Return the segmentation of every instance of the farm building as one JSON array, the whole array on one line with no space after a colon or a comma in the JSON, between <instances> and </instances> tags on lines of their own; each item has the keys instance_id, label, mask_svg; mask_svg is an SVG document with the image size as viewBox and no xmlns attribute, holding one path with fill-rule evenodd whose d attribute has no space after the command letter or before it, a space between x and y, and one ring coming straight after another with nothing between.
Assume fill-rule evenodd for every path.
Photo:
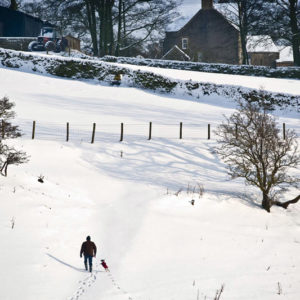
<instances>
[{"instance_id":1,"label":"farm building","mask_svg":"<svg viewBox=\"0 0 300 300\"><path fill-rule=\"evenodd\" d=\"M0 7L0 37L34 37L38 36L42 27L45 26L53 26L47 22L43 22L43 21L35 17L29 15L22 12L17 11L1 6Z\"/></svg>"},{"instance_id":2,"label":"farm building","mask_svg":"<svg viewBox=\"0 0 300 300\"><path fill-rule=\"evenodd\" d=\"M27 51L29 43L34 40L38 37L41 31L42 27L56 27L49 22L45 22L40 19L18 11L12 10L6 7L0 6L0 47L10 49ZM65 38L68 40L68 44L71 49L75 49L80 51L80 40L70 35Z\"/></svg>"},{"instance_id":3,"label":"farm building","mask_svg":"<svg viewBox=\"0 0 300 300\"><path fill-rule=\"evenodd\" d=\"M202 0L202 7L182 28L177 31L170 31L166 32L166 36L163 43L163 59L175 60L186 60L189 56L191 61L210 63L217 63L238 64L242 64L242 55L239 29L234 25L219 11L213 6L213 0ZM279 57L279 51L270 36L248 36L247 49L249 56L251 65L260 65L272 67L276 65L276 61ZM220 4L218 9L222 10Z\"/></svg>"},{"instance_id":4,"label":"farm building","mask_svg":"<svg viewBox=\"0 0 300 300\"><path fill-rule=\"evenodd\" d=\"M17 50L27 50L30 42L34 40L39 34L43 26L53 26L49 23L43 21L35 17L30 16L30 15L1 6L0 7L0 47Z\"/></svg>"},{"instance_id":5,"label":"farm building","mask_svg":"<svg viewBox=\"0 0 300 300\"><path fill-rule=\"evenodd\" d=\"M280 47L279 48L279 53L280 51L279 59L276 60L276 65L280 67L287 67L294 66L294 63L293 50L292 46L282 46Z\"/></svg>"},{"instance_id":6,"label":"farm building","mask_svg":"<svg viewBox=\"0 0 300 300\"><path fill-rule=\"evenodd\" d=\"M68 47L72 49L78 50L79 51L81 50L80 45L80 39L78 39L70 35L69 35L65 36L65 37L68 42Z\"/></svg>"},{"instance_id":7,"label":"farm building","mask_svg":"<svg viewBox=\"0 0 300 300\"><path fill-rule=\"evenodd\" d=\"M166 54L176 45L178 47L190 57L192 61L215 63L220 63L237 64L241 63L241 49L238 29L234 26L219 12L213 7L213 0L202 0L202 7L191 20L178 31L166 32L166 36L163 45L163 54L167 60Z\"/></svg>"},{"instance_id":8,"label":"farm building","mask_svg":"<svg viewBox=\"0 0 300 300\"><path fill-rule=\"evenodd\" d=\"M250 60L250 64L253 65L269 66L272 67L276 66L276 60L279 59L279 51L277 47L270 36L262 35L258 35L260 36L249 36L247 40L247 50Z\"/></svg>"}]
</instances>

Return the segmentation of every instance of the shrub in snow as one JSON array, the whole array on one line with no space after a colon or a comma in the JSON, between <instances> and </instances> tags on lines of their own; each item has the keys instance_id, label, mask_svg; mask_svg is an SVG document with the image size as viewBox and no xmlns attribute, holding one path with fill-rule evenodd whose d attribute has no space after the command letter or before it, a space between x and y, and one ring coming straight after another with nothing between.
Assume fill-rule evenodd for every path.
<instances>
[{"instance_id":1,"label":"shrub in snow","mask_svg":"<svg viewBox=\"0 0 300 300\"><path fill-rule=\"evenodd\" d=\"M5 98L0 99L0 137L1 137L0 142L0 173L5 176L7 176L7 172L8 166L13 164L18 165L27 162L28 158L25 152L17 150L13 147L6 145L3 141L8 138L17 138L21 136L21 133L18 127L11 124L10 120L14 118L15 112L13 111L14 103L10 102L8 98L4 97Z\"/></svg>"},{"instance_id":2,"label":"shrub in snow","mask_svg":"<svg viewBox=\"0 0 300 300\"><path fill-rule=\"evenodd\" d=\"M219 146L216 151L226 163L228 167L228 173L232 179L239 178L244 178L246 183L259 188L262 194L262 208L269 212L273 205L281 206L286 209L290 204L295 203L300 199L300 195L289 201L283 202L278 201L277 197L290 186L298 187L300 179L292 176L288 173L290 168L296 168L300 163L300 155L298 151L297 137L295 132L291 130L286 131L285 140L279 136L279 130L274 117L268 114L265 106L261 104L245 102L239 104L239 109L217 128L215 132L218 137Z\"/></svg>"}]
</instances>

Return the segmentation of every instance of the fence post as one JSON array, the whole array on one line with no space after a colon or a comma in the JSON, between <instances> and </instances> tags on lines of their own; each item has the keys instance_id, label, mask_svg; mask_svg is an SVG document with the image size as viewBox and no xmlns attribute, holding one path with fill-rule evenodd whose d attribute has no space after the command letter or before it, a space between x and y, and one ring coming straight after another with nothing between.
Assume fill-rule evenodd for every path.
<instances>
[{"instance_id":1,"label":"fence post","mask_svg":"<svg viewBox=\"0 0 300 300\"><path fill-rule=\"evenodd\" d=\"M182 139L182 129L183 125L181 121L180 123L180 139Z\"/></svg>"},{"instance_id":2,"label":"fence post","mask_svg":"<svg viewBox=\"0 0 300 300\"><path fill-rule=\"evenodd\" d=\"M148 140L151 140L152 136L152 122L150 122L149 125L149 136Z\"/></svg>"},{"instance_id":3,"label":"fence post","mask_svg":"<svg viewBox=\"0 0 300 300\"><path fill-rule=\"evenodd\" d=\"M32 139L36 138L35 137L35 131L36 125L36 121L33 121L32 135Z\"/></svg>"},{"instance_id":4,"label":"fence post","mask_svg":"<svg viewBox=\"0 0 300 300\"><path fill-rule=\"evenodd\" d=\"M67 122L67 126L66 130L67 129L66 135L66 139L67 143L69 140L69 122Z\"/></svg>"},{"instance_id":5,"label":"fence post","mask_svg":"<svg viewBox=\"0 0 300 300\"><path fill-rule=\"evenodd\" d=\"M121 131L120 142L124 141L123 140L124 129L124 125L125 124L121 123Z\"/></svg>"},{"instance_id":6,"label":"fence post","mask_svg":"<svg viewBox=\"0 0 300 300\"><path fill-rule=\"evenodd\" d=\"M283 138L285 141L286 137L286 125L287 124L283 123Z\"/></svg>"},{"instance_id":7,"label":"fence post","mask_svg":"<svg viewBox=\"0 0 300 300\"><path fill-rule=\"evenodd\" d=\"M93 127L92 138L91 143L93 144L94 143L95 135L96 127L96 123L93 123Z\"/></svg>"},{"instance_id":8,"label":"fence post","mask_svg":"<svg viewBox=\"0 0 300 300\"><path fill-rule=\"evenodd\" d=\"M211 136L211 127L209 123L208 125L208 140L210 140Z\"/></svg>"},{"instance_id":9,"label":"fence post","mask_svg":"<svg viewBox=\"0 0 300 300\"><path fill-rule=\"evenodd\" d=\"M3 119L2 120L2 135L1 133L2 139L4 139L5 135L5 123Z\"/></svg>"}]
</instances>

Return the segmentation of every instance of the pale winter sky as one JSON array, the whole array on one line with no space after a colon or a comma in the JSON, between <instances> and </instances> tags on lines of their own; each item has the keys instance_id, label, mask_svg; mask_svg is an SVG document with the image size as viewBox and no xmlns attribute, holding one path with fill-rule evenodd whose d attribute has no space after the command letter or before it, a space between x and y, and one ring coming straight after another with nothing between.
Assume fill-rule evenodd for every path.
<instances>
[{"instance_id":1,"label":"pale winter sky","mask_svg":"<svg viewBox=\"0 0 300 300\"><path fill-rule=\"evenodd\" d=\"M200 10L201 6L201 0L183 0L181 5L178 7L178 11L181 15L181 17L177 18L173 23L169 25L167 30L173 31L171 30L177 30L184 26L187 21Z\"/></svg>"}]
</instances>

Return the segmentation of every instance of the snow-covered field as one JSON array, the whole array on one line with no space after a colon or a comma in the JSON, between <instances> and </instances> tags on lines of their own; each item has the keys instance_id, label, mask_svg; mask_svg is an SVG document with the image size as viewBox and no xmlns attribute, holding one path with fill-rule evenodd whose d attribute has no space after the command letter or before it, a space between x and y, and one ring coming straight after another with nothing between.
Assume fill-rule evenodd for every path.
<instances>
[{"instance_id":1,"label":"snow-covered field","mask_svg":"<svg viewBox=\"0 0 300 300\"><path fill-rule=\"evenodd\" d=\"M245 186L242 180L228 181L225 167L211 151L215 145L215 139L207 140L207 123L212 124L212 129L234 110L234 103L217 96L204 97L199 100L158 94L123 86L116 88L87 81L68 80L0 68L1 97L7 94L16 104L17 122L26 133L23 138L11 142L31 155L30 163L8 169L8 178L0 177L0 231L1 247L0 266L1 300L101 299L106 300L181 300L214 299L217 290L224 284L221 300L270 300L277 299L300 300L300 203L290 206L288 211L275 207L269 215L259 207L260 195L256 190ZM88 234L99 248L93 274L85 273L79 254L80 246ZM279 123L285 122L288 127L300 130L299 113L278 110ZM274 88L300 95L293 80L274 80ZM98 262L105 257L111 272L106 274ZM92 123L97 123L95 144L90 144ZM36 139L31 141L31 122L37 121ZM70 142L65 141L65 123L70 121ZM121 121L125 123L124 142L119 142ZM153 122L152 140L148 141L148 122ZM183 139L179 140L179 122L183 122ZM241 81L239 76L233 76L238 85L246 85L248 81ZM199 197L199 186L204 186L204 195ZM37 180L40 175L46 176L42 185ZM297 190L292 190L286 197L296 196ZM264 84L264 79L258 78L255 85ZM192 75L183 72L177 76L187 77ZM189 203L195 199L195 207Z\"/></svg>"}]
</instances>

